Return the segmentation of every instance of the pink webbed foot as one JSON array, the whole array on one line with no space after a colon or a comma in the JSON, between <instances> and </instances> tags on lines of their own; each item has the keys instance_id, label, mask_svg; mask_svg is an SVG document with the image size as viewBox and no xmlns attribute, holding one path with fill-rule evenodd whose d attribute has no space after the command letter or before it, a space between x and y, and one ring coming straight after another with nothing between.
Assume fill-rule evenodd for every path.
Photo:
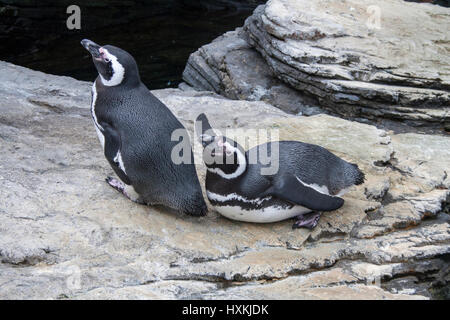
<instances>
[{"instance_id":1,"label":"pink webbed foot","mask_svg":"<svg viewBox=\"0 0 450 320\"><path fill-rule=\"evenodd\" d=\"M111 187L118 191L122 194L127 198L132 201L139 204L145 204L145 203L139 196L135 197L131 196L127 191L127 187L124 183L119 180L112 177L108 176L105 180Z\"/></svg>"},{"instance_id":2,"label":"pink webbed foot","mask_svg":"<svg viewBox=\"0 0 450 320\"><path fill-rule=\"evenodd\" d=\"M321 215L321 212L310 212L312 213L308 213L300 215L296 217L297 219L294 223L292 227L292 229L303 228L313 229L318 223L319 220Z\"/></svg>"}]
</instances>

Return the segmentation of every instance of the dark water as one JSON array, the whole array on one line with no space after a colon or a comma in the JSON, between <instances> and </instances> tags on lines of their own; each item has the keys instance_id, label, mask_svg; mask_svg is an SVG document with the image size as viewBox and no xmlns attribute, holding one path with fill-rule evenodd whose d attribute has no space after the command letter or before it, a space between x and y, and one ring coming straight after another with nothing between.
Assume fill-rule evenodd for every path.
<instances>
[{"instance_id":1,"label":"dark water","mask_svg":"<svg viewBox=\"0 0 450 320\"><path fill-rule=\"evenodd\" d=\"M80 44L81 39L88 38L102 45L110 44L123 48L132 54L138 63L143 82L151 89L177 86L189 55L203 45L208 43L225 32L241 26L257 5L266 2L255 0L231 0L191 1L187 0L147 1L116 2L117 5L78 1L81 9L81 30L69 31L66 27L66 20L69 15L65 11L67 7L64 2L30 1L31 7L26 6L27 1L2 1L8 3L9 16L0 17L0 59L37 70L52 74L72 76L77 79L91 81L95 79L96 73L88 53ZM77 4L77 1L69 1L70 4Z\"/></svg>"}]
</instances>

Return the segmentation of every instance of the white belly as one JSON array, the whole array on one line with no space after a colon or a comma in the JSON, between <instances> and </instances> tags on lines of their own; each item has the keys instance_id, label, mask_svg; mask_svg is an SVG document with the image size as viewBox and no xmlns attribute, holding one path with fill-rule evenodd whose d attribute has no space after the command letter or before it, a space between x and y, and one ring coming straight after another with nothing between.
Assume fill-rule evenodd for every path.
<instances>
[{"instance_id":1,"label":"white belly","mask_svg":"<svg viewBox=\"0 0 450 320\"><path fill-rule=\"evenodd\" d=\"M283 208L278 206L263 208L265 209L244 210L238 206L214 206L215 210L219 212L222 215L230 219L235 220L247 222L262 223L268 223L280 221L294 217L299 215L305 213L311 212L311 210L302 206L297 205L291 208Z\"/></svg>"}]
</instances>

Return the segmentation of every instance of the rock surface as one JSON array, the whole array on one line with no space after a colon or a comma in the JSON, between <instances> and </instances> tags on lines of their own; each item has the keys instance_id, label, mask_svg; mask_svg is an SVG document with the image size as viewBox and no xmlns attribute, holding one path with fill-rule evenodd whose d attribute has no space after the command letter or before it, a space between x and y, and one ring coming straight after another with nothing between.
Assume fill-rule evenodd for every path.
<instances>
[{"instance_id":1,"label":"rock surface","mask_svg":"<svg viewBox=\"0 0 450 320\"><path fill-rule=\"evenodd\" d=\"M316 113L318 107L343 117L362 118L378 121L382 118L402 121L410 125L443 128L450 128L450 59L448 53L450 49L450 10L440 6L389 0L377 1L375 5L369 0L324 1L308 0L270 0L266 5L258 7L252 16L247 19L242 30L228 33L191 55L184 73L184 80L199 90L212 90L233 99L260 100L266 101L286 111L307 113ZM421 22L418 29L417 21Z\"/></svg>"},{"instance_id":2,"label":"rock surface","mask_svg":"<svg viewBox=\"0 0 450 320\"><path fill-rule=\"evenodd\" d=\"M421 299L445 297L449 282L450 233L449 216L445 212L449 194L450 137L413 134L393 134L372 126L325 115L302 117L288 115L265 102L233 101L212 93L171 89L154 91L192 132L194 118L201 112L205 112L217 128L265 129L278 130L280 139L295 139L322 145L338 155L359 164L366 174L368 180L345 196L345 205L337 211L324 214L315 230L291 230L292 221L261 225L230 221L213 212L202 218L186 217L160 208L137 205L129 201L107 185L103 178L113 173L102 154L90 116L90 83L44 74L0 61L0 168L0 261L0 299L94 299L101 298L172 299L176 298L297 299ZM198 161L199 178L203 183L205 167ZM199 145L195 141L195 158L200 160ZM250 136L250 145L257 143L256 137Z\"/></svg>"}]
</instances>

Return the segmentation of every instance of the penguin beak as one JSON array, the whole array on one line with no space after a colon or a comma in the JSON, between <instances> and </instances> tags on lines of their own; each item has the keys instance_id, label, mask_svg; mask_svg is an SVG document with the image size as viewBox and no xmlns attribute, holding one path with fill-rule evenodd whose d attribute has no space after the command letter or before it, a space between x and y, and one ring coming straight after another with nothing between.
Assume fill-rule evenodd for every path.
<instances>
[{"instance_id":1,"label":"penguin beak","mask_svg":"<svg viewBox=\"0 0 450 320\"><path fill-rule=\"evenodd\" d=\"M87 39L83 39L81 42L81 43L85 49L89 51L94 58L99 59L100 57L100 46L92 41Z\"/></svg>"},{"instance_id":2,"label":"penguin beak","mask_svg":"<svg viewBox=\"0 0 450 320\"><path fill-rule=\"evenodd\" d=\"M199 139L202 144L202 145L204 148L209 144L214 141L215 137L214 136L206 135L208 134L203 134L199 136Z\"/></svg>"},{"instance_id":3,"label":"penguin beak","mask_svg":"<svg viewBox=\"0 0 450 320\"><path fill-rule=\"evenodd\" d=\"M214 141L216 135L214 131L210 125L206 116L203 112L197 118L195 122L195 130L199 139L203 146L204 147L213 141Z\"/></svg>"}]
</instances>

